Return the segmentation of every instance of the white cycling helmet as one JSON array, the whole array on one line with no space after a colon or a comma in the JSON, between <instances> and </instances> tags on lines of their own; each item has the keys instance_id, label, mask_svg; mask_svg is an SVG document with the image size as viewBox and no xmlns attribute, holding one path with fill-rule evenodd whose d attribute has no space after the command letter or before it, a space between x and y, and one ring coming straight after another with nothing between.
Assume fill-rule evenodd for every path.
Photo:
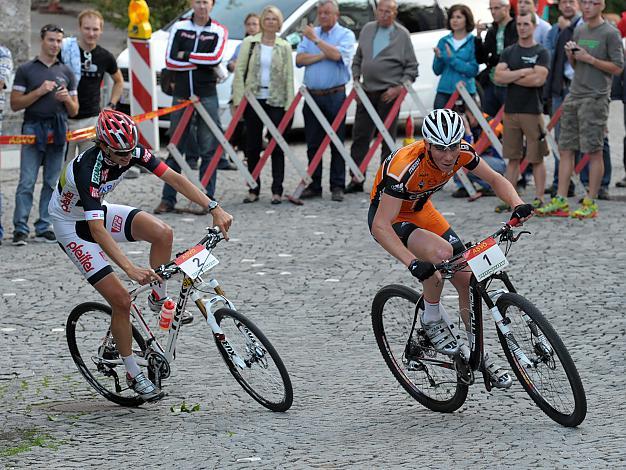
<instances>
[{"instance_id":1,"label":"white cycling helmet","mask_svg":"<svg viewBox=\"0 0 626 470\"><path fill-rule=\"evenodd\" d=\"M465 130L463 122L460 116L455 111L448 109L435 109L428 114L424 120L422 126L422 134L425 140L432 144L446 146L454 145L459 143L465 134Z\"/></svg>"}]
</instances>

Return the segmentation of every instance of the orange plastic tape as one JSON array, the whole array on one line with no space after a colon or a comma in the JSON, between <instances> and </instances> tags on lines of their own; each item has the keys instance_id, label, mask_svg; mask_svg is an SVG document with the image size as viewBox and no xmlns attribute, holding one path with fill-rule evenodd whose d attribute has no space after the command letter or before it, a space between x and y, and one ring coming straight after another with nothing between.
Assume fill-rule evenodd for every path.
<instances>
[{"instance_id":1,"label":"orange plastic tape","mask_svg":"<svg viewBox=\"0 0 626 470\"><path fill-rule=\"evenodd\" d=\"M133 120L138 123L156 118L176 111L186 107L192 103L192 100L187 100L176 105L133 116ZM37 141L34 135L15 135L13 136L0 136L0 145L16 145L33 144ZM91 127L80 129L67 133L67 141L73 141L86 140L95 137L95 127L91 125ZM50 136L47 143L52 143L52 136Z\"/></svg>"}]
</instances>

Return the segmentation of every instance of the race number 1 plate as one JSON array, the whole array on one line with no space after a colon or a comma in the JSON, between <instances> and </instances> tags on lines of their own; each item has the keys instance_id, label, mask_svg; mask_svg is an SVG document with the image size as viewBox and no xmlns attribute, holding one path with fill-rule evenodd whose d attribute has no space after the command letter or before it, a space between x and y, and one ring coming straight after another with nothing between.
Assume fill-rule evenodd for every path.
<instances>
[{"instance_id":1,"label":"race number 1 plate","mask_svg":"<svg viewBox=\"0 0 626 470\"><path fill-rule=\"evenodd\" d=\"M484 240L471 249L464 253L464 257L479 283L480 282L494 273L503 269L509 264L504 254L493 237Z\"/></svg>"},{"instance_id":2,"label":"race number 1 plate","mask_svg":"<svg viewBox=\"0 0 626 470\"><path fill-rule=\"evenodd\" d=\"M195 279L202 274L217 265L219 262L216 257L209 252L203 245L198 245L181 255L174 260L175 264L179 266L190 278Z\"/></svg>"}]
</instances>

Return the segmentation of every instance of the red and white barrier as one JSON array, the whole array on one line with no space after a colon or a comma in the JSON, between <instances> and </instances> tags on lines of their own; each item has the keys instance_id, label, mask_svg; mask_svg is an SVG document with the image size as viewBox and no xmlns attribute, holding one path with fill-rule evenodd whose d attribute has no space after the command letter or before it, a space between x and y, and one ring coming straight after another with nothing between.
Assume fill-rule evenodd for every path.
<instances>
[{"instance_id":1,"label":"red and white barrier","mask_svg":"<svg viewBox=\"0 0 626 470\"><path fill-rule=\"evenodd\" d=\"M157 100L156 75L153 67L152 50L150 40L128 38L130 85L130 107L132 115L149 112L158 107ZM138 124L139 137L140 143L148 148L155 150L159 149L159 142L158 119L154 118Z\"/></svg>"}]
</instances>

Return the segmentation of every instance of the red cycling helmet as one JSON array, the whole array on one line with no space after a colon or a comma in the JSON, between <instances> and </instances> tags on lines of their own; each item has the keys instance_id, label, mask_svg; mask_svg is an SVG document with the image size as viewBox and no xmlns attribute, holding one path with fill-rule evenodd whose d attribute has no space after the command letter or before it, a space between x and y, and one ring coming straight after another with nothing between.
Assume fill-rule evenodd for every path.
<instances>
[{"instance_id":1,"label":"red cycling helmet","mask_svg":"<svg viewBox=\"0 0 626 470\"><path fill-rule=\"evenodd\" d=\"M119 111L109 109L105 109L100 112L96 126L96 134L98 140L114 150L121 151L131 151L136 147L138 140L138 133L136 125L131 117Z\"/></svg>"}]
</instances>

